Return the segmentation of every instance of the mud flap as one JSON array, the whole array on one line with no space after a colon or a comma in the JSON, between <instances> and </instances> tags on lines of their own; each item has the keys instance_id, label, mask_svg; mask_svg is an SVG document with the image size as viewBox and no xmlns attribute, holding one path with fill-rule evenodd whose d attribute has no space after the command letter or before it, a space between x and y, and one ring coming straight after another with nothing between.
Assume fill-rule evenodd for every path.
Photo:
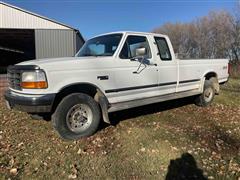
<instances>
[{"instance_id":1,"label":"mud flap","mask_svg":"<svg viewBox=\"0 0 240 180\"><path fill-rule=\"evenodd\" d=\"M7 109L11 110L12 109L10 105L9 101L6 100L5 102Z\"/></svg>"},{"instance_id":2,"label":"mud flap","mask_svg":"<svg viewBox=\"0 0 240 180\"><path fill-rule=\"evenodd\" d=\"M101 107L103 119L104 121L105 122L109 124L110 124L110 122L108 114L108 103L106 99L104 98L106 97L100 96L99 99L99 103Z\"/></svg>"}]
</instances>

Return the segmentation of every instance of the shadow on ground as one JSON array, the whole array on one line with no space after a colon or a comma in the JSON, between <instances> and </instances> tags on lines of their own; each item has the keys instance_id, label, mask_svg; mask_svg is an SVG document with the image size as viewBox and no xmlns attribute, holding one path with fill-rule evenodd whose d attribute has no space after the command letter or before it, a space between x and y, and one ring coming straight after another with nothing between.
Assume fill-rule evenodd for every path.
<instances>
[{"instance_id":1,"label":"shadow on ground","mask_svg":"<svg viewBox=\"0 0 240 180\"><path fill-rule=\"evenodd\" d=\"M174 160L171 160L169 165L168 167L168 171L166 176L166 180L208 180L206 179L208 178L204 177L203 172L199 167L198 169L197 163L193 156L192 155L188 153L184 153L181 157Z\"/></svg>"},{"instance_id":2,"label":"shadow on ground","mask_svg":"<svg viewBox=\"0 0 240 180\"><path fill-rule=\"evenodd\" d=\"M185 106L193 103L194 101L194 97L189 97L180 99L174 100L172 100L154 104L142 106L130 109L124 110L118 112L110 113L109 116L112 125L116 125L120 122L127 119L134 118L145 115L152 114L159 112L163 112L164 111L173 109Z\"/></svg>"}]
</instances>

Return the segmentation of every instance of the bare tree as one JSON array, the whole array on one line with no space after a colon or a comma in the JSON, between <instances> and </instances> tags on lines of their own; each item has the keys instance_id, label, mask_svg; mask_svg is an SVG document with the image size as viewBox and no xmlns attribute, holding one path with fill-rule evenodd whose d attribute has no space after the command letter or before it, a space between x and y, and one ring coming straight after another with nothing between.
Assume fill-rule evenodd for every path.
<instances>
[{"instance_id":1,"label":"bare tree","mask_svg":"<svg viewBox=\"0 0 240 180\"><path fill-rule=\"evenodd\" d=\"M236 8L232 21L232 26L233 28L231 32L232 36L231 52L232 58L232 59L236 61L234 62L239 62L240 60L240 1L239 3L236 7Z\"/></svg>"},{"instance_id":2,"label":"bare tree","mask_svg":"<svg viewBox=\"0 0 240 180\"><path fill-rule=\"evenodd\" d=\"M160 27L155 29L153 32L158 33L163 33L169 35L173 44L174 49L176 53L182 54L184 58L227 58L239 61L240 53L240 4L236 12L238 12L234 15L226 11L212 11L206 16L198 18L193 21L189 23L167 23Z\"/></svg>"}]
</instances>

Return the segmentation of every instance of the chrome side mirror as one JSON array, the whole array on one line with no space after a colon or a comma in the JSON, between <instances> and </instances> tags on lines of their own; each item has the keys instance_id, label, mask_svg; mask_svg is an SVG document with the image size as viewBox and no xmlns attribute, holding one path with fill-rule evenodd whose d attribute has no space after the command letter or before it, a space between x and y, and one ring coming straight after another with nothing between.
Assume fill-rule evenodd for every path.
<instances>
[{"instance_id":1,"label":"chrome side mirror","mask_svg":"<svg viewBox=\"0 0 240 180\"><path fill-rule=\"evenodd\" d=\"M136 51L136 57L139 57L144 56L148 53L147 52L145 47L141 48L137 48Z\"/></svg>"}]
</instances>

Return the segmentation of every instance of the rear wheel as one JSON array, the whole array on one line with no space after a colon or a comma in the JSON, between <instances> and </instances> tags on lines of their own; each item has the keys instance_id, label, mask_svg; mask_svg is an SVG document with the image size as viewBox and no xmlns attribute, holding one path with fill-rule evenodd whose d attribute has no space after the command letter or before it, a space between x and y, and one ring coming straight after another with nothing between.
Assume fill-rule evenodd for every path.
<instances>
[{"instance_id":1,"label":"rear wheel","mask_svg":"<svg viewBox=\"0 0 240 180\"><path fill-rule=\"evenodd\" d=\"M65 97L60 103L52 117L53 126L57 131L61 137L65 139L69 139L73 140L92 135L93 134L97 131L100 121L100 112L99 107L95 100L91 97L85 94L79 93L75 93Z\"/></svg>"},{"instance_id":2,"label":"rear wheel","mask_svg":"<svg viewBox=\"0 0 240 180\"><path fill-rule=\"evenodd\" d=\"M214 98L215 94L215 89L212 81L208 80L205 80L203 93L200 95L196 97L195 102L196 105L203 107L207 106L211 104Z\"/></svg>"}]
</instances>

